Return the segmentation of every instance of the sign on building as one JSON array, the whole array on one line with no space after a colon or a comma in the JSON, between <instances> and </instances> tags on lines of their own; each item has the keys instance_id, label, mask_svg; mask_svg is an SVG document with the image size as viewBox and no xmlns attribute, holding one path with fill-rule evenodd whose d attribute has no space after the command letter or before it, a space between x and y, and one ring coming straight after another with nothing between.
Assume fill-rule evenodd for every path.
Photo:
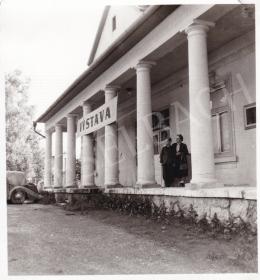
<instances>
[{"instance_id":1,"label":"sign on building","mask_svg":"<svg viewBox=\"0 0 260 280\"><path fill-rule=\"evenodd\" d=\"M93 111L87 115L78 120L77 127L77 136L79 137L83 135L88 134L116 121L117 119L117 105L118 97L115 97L97 109Z\"/></svg>"}]
</instances>

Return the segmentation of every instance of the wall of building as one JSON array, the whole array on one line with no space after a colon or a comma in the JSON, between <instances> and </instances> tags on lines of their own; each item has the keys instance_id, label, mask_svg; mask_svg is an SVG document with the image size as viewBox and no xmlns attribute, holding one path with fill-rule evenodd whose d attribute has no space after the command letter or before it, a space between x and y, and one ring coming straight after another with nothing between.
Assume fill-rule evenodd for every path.
<instances>
[{"instance_id":1,"label":"wall of building","mask_svg":"<svg viewBox=\"0 0 260 280\"><path fill-rule=\"evenodd\" d=\"M252 103L256 101L256 87L255 56L255 35L254 31L252 31L228 43L216 52L210 55L210 71L215 71L216 75L221 77L222 76L230 75L231 85L230 89L232 105L234 128L234 145L236 158L236 162L229 162L216 165L216 169L217 177L226 184L244 185L248 184L252 186L256 186L256 128L249 129L245 129L244 124L244 115L243 110L245 105Z\"/></svg>"},{"instance_id":2,"label":"wall of building","mask_svg":"<svg viewBox=\"0 0 260 280\"><path fill-rule=\"evenodd\" d=\"M213 64L210 59L208 64L212 63L211 72L213 69L217 77L225 77L230 74L231 85L230 92L232 103L232 111L234 135L234 145L236 161L232 162L231 161L216 163L216 175L219 180L227 185L247 185L256 186L256 129L244 129L244 116L243 109L245 105L252 103L256 101L255 78L255 64L254 37L253 33L251 32L222 48L221 50L214 53L214 63L219 56L219 62ZM184 135L184 140L190 151L189 117L188 113L189 107L188 89L187 80L184 79L183 82L171 89L162 92L153 98L153 110L159 110L170 104L171 131L171 135L174 139L176 134L180 133ZM234 51L224 58L222 53L229 53L230 47ZM157 158L157 169L160 168ZM159 172L157 170L157 181ZM245 47L241 48L244 43Z\"/></svg>"},{"instance_id":3,"label":"wall of building","mask_svg":"<svg viewBox=\"0 0 260 280\"><path fill-rule=\"evenodd\" d=\"M124 118L125 115L121 114L123 117L118 124L118 137L119 159L119 181L121 185L126 186L132 186L135 184L137 177L137 170L136 165L137 167L136 148L136 123L134 114L128 115Z\"/></svg>"},{"instance_id":4,"label":"wall of building","mask_svg":"<svg viewBox=\"0 0 260 280\"><path fill-rule=\"evenodd\" d=\"M224 77L227 75L231 75L231 97L233 105L234 137L234 144L236 161L231 161L216 163L216 173L218 180L227 185L247 185L256 186L256 128L247 130L244 127L243 106L249 103L255 102L255 53L253 48L247 47L240 49L241 45L239 40L235 40L232 46L233 50L232 54L211 66L211 71L214 70L217 76ZM153 111L159 111L168 107L170 110L170 122L171 136L174 140L176 136L180 132L184 137L184 141L187 145L190 152L190 133L188 83L187 78L183 78L182 82L172 83L163 91L165 81L162 81L162 86L153 87L152 107ZM129 142L128 143L119 131L119 157L122 163L119 165L120 175L120 183L127 186L134 185L136 176L136 158L130 155L129 143L132 143L132 147L134 146L135 136L135 125L134 118L130 119L126 118L120 121L120 126L126 130ZM155 154L155 171L157 183L162 184L161 171L161 167L159 161L159 156ZM222 52L227 51L228 45L225 51L225 47L221 50L214 53L214 60L217 56L222 57ZM126 113L121 113L120 118ZM243 41L249 37L245 37ZM209 61L210 65L213 62ZM187 68L184 72L186 74Z\"/></svg>"},{"instance_id":5,"label":"wall of building","mask_svg":"<svg viewBox=\"0 0 260 280\"><path fill-rule=\"evenodd\" d=\"M213 70L217 77L223 77L230 76L231 85L229 89L232 103L233 130L234 141L235 159L228 161L216 163L216 173L218 180L227 185L245 185L256 186L256 128L246 130L244 127L244 118L243 109L245 105L255 102L256 98L255 89L255 65L254 32L249 33L228 43L209 55L209 66L210 74ZM176 73L171 77L152 87L152 107L153 111L159 111L169 107L170 113L170 121L171 137L174 139L179 132L184 136L184 141L187 145L190 152L190 141L189 102L187 69L183 69L180 73ZM118 134L119 158L119 181L124 186L133 186L136 182L136 130L135 103L135 97L131 97L123 104L119 104L118 113L118 125L119 129ZM96 133L99 135L97 142L96 163L96 183L99 187L104 184L104 131L100 131ZM161 167L158 155L155 155L155 171L157 183L162 184L161 171ZM132 102L133 106L129 106Z\"/></svg>"},{"instance_id":6,"label":"wall of building","mask_svg":"<svg viewBox=\"0 0 260 280\"><path fill-rule=\"evenodd\" d=\"M129 27L142 13L138 7L136 6L111 6L109 10L105 24L103 29L98 47L96 52L95 59L102 53ZM113 17L116 17L116 29L112 31L112 21Z\"/></svg>"},{"instance_id":7,"label":"wall of building","mask_svg":"<svg viewBox=\"0 0 260 280\"><path fill-rule=\"evenodd\" d=\"M236 163L216 164L216 170L218 178L222 179L223 178L226 184L249 184L256 187L256 128L250 129L245 129L244 124L244 118L243 109L245 105L252 103L256 101L255 86L255 53L253 52L247 53L241 52L237 60L220 66L216 70L217 75L224 75L227 73L231 73L232 85L232 95L233 111L235 143L234 143L237 159Z\"/></svg>"}]
</instances>

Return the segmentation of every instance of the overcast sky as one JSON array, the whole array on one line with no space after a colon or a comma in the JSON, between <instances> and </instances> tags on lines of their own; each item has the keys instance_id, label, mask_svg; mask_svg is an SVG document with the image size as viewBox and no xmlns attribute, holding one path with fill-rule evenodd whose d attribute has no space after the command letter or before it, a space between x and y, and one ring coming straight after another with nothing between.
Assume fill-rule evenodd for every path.
<instances>
[{"instance_id":1,"label":"overcast sky","mask_svg":"<svg viewBox=\"0 0 260 280\"><path fill-rule=\"evenodd\" d=\"M87 68L87 62L104 6L101 4L89 5L91 1L80 0L3 0L1 7L1 42L3 60L5 73L13 71L15 69L19 69L27 76L31 78L30 93L30 103L36 105L36 113L35 118L45 111L48 106Z\"/></svg>"},{"instance_id":2,"label":"overcast sky","mask_svg":"<svg viewBox=\"0 0 260 280\"><path fill-rule=\"evenodd\" d=\"M111 1L99 0L90 1L88 0L0 0L0 52L2 55L1 69L6 73L18 69L31 79L29 91L29 102L36 106L35 119L41 115L66 89L87 67L87 63L97 30L98 26L105 4L123 5L154 4L159 4L152 1L116 0ZM177 1L161 1L161 2L171 4ZM188 1L182 0L183 4ZM41 125L37 128L43 129Z\"/></svg>"},{"instance_id":3,"label":"overcast sky","mask_svg":"<svg viewBox=\"0 0 260 280\"><path fill-rule=\"evenodd\" d=\"M90 52L105 4L126 4L131 5L144 4L148 1L116 0L112 1L98 0L91 1L87 0L0 0L1 4L0 11L1 52L3 60L3 69L5 73L10 72L16 69L20 69L25 75L31 78L31 84L29 93L30 103L36 106L36 110L35 119L49 107L64 91L87 67L87 63ZM171 4L177 1L162 1L160 2ZM183 4L188 1L182 0ZM154 1L150 0L149 4Z\"/></svg>"}]
</instances>

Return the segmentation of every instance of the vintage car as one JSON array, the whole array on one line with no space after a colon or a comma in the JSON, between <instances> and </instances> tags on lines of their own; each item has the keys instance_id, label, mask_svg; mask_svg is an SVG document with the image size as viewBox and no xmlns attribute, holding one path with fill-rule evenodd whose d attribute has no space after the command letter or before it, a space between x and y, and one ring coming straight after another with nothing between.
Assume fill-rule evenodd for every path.
<instances>
[{"instance_id":1,"label":"vintage car","mask_svg":"<svg viewBox=\"0 0 260 280\"><path fill-rule=\"evenodd\" d=\"M6 175L7 195L7 201L9 201L12 203L17 204L21 204L25 202L26 200L29 201L36 201L43 197L39 194L37 187L34 184L26 182L26 177L24 172L16 171L7 171Z\"/></svg>"}]
</instances>

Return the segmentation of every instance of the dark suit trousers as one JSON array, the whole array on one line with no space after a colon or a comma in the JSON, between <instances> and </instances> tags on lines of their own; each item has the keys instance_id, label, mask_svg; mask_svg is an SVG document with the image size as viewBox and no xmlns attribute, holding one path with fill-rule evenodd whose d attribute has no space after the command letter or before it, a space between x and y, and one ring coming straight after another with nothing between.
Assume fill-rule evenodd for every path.
<instances>
[{"instance_id":1,"label":"dark suit trousers","mask_svg":"<svg viewBox=\"0 0 260 280\"><path fill-rule=\"evenodd\" d=\"M173 182L174 176L173 168L172 164L164 164L163 166L162 164L163 172L163 177L165 184L166 187L170 187L171 183Z\"/></svg>"}]
</instances>

